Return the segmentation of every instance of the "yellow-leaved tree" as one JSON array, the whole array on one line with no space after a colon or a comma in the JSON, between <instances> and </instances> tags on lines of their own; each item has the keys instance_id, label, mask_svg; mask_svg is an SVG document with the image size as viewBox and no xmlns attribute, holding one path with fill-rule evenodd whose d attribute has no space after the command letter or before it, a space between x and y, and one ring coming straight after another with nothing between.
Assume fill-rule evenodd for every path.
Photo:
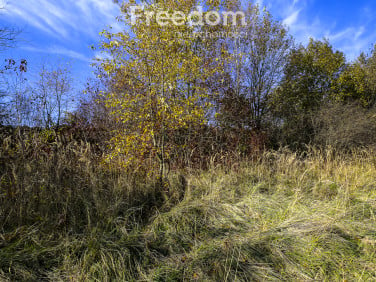
<instances>
[{"instance_id":1,"label":"yellow-leaved tree","mask_svg":"<svg viewBox=\"0 0 376 282\"><path fill-rule=\"evenodd\" d=\"M108 30L103 32L102 50L109 54L108 58L99 60L99 69L108 76L112 86L108 92L104 93L107 106L123 126L118 130L112 140L112 152L107 160L120 160L122 165L129 168L149 167L152 173L157 172L160 179L167 175L172 144L167 141L169 132L192 125L205 123L205 117L209 106L207 86L204 82L215 73L221 71L226 51L225 45L226 39L218 35L218 31L224 31L229 25L218 24L200 24L208 11L219 11L223 5L217 1L203 1L189 0L184 2L176 1L162 1L136 6L133 1L123 4L120 21L124 24L124 31L115 33ZM204 6L206 11L201 14L195 12L199 3ZM207 16L211 23L218 19ZM176 16L174 20L170 19L172 15ZM234 5L228 2L227 6Z\"/></svg>"}]
</instances>

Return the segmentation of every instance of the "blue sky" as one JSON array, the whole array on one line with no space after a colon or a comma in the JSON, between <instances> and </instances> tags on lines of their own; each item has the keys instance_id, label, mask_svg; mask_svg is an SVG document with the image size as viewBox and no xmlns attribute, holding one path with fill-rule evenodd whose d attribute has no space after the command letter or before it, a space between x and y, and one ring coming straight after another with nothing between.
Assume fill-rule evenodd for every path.
<instances>
[{"instance_id":1,"label":"blue sky","mask_svg":"<svg viewBox=\"0 0 376 282\"><path fill-rule=\"evenodd\" d=\"M111 0L0 0L0 6L6 7L0 11L0 26L14 26L23 30L16 48L0 54L0 62L5 58L26 58L29 63L29 76L36 75L42 63L51 61L53 62L69 60L72 65L73 74L77 85L83 84L92 71L90 65L91 59L99 55L88 47L99 42L99 32L109 25L113 26L115 30L120 28L115 18L119 13L118 5L114 4ZM345 53L348 59L353 59L362 51L368 52L376 40L376 0L344 0L340 1L328 0L257 0L259 4L267 7L273 16L287 25L297 42L307 43L310 37L321 39L326 36L334 46Z\"/></svg>"},{"instance_id":2,"label":"blue sky","mask_svg":"<svg viewBox=\"0 0 376 282\"><path fill-rule=\"evenodd\" d=\"M376 0L370 0L290 0L258 0L257 2L262 5L267 7L275 18L281 20L290 28L290 32L295 38L297 42L307 43L310 37L317 39L328 38L334 47L344 52L349 60L356 58L361 51L368 52L376 42Z\"/></svg>"},{"instance_id":3,"label":"blue sky","mask_svg":"<svg viewBox=\"0 0 376 282\"><path fill-rule=\"evenodd\" d=\"M27 59L29 68L28 75L32 80L36 78L42 64L54 64L68 61L71 64L73 76L77 85L83 85L92 72L90 65L93 58L99 54L89 48L92 44L96 45L100 41L99 32L109 26L113 26L115 29L120 27L115 18L119 13L119 7L110 0L0 0L0 6L6 7L0 10L0 26L16 27L22 30L18 38L17 48L10 49L6 52L0 53L0 64L6 58Z\"/></svg>"}]
</instances>

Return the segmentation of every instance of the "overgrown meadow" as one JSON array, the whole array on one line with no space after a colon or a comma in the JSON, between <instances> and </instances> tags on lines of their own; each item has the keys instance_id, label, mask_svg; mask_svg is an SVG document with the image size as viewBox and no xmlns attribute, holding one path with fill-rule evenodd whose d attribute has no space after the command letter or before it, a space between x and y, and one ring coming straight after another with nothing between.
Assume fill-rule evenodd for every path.
<instances>
[{"instance_id":1,"label":"overgrown meadow","mask_svg":"<svg viewBox=\"0 0 376 282\"><path fill-rule=\"evenodd\" d=\"M102 32L98 45L92 48L96 55L93 65L95 78L89 80L84 91L75 94L75 83L68 65L45 64L34 81L29 79L28 59L6 59L0 70L0 281L376 281L376 47L352 61L347 61L345 54L335 49L328 40L310 39L308 45L296 44L283 22L275 20L267 10L250 2L244 14L248 21L245 25L194 25L184 18L179 25L160 25L151 15L180 11L180 15L191 13L203 4L206 21L216 11L228 10L234 17L245 1L168 0L145 3L138 11L150 16L148 21L138 15L134 24L129 24L136 1L112 1L120 4L117 31L110 28ZM0 51L15 47L19 33L16 29L0 26ZM247 35L236 38L205 35L230 33ZM77 57L76 51L63 51Z\"/></svg>"},{"instance_id":2,"label":"overgrown meadow","mask_svg":"<svg viewBox=\"0 0 376 282\"><path fill-rule=\"evenodd\" d=\"M373 150L355 150L344 155L329 149L324 151L309 148L305 154L294 153L286 149L275 151L268 150L249 160L239 158L236 154L221 155L222 159L211 158L206 169L190 168L169 173L167 184L160 186L158 181L103 164L99 152L90 142L81 140L68 140L50 131L23 132L22 141L18 139L21 133L14 131L2 140L0 155L1 162L0 225L0 276L3 281L276 281L284 280L369 281L376 279L376 232L375 228L376 214L376 159Z\"/></svg>"}]
</instances>

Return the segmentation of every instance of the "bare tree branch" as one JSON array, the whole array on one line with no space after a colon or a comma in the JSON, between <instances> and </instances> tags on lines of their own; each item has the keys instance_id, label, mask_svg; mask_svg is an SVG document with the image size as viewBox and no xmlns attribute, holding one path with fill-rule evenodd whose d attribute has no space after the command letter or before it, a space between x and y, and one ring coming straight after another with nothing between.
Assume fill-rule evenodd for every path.
<instances>
[{"instance_id":1,"label":"bare tree branch","mask_svg":"<svg viewBox=\"0 0 376 282\"><path fill-rule=\"evenodd\" d=\"M20 31L16 29L12 28L4 27L0 27L0 51L3 51L9 48L11 48L15 47L17 35L21 34L20 33Z\"/></svg>"},{"instance_id":2,"label":"bare tree branch","mask_svg":"<svg viewBox=\"0 0 376 282\"><path fill-rule=\"evenodd\" d=\"M20 33L21 31L15 28L13 28L5 26L0 26L0 52L6 50L6 49L15 47L17 37ZM2 0L0 0L0 13L1 11L1 10L5 10L5 6L6 2Z\"/></svg>"}]
</instances>

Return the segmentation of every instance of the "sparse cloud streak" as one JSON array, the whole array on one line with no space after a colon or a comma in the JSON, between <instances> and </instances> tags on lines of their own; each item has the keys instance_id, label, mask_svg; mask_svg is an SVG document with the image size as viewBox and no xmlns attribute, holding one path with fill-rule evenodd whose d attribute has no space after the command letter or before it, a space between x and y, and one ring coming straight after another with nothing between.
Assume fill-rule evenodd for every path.
<instances>
[{"instance_id":1,"label":"sparse cloud streak","mask_svg":"<svg viewBox=\"0 0 376 282\"><path fill-rule=\"evenodd\" d=\"M119 12L119 6L114 3L110 0L68 0L60 1L38 0L19 0L15 1L9 1L4 12L6 17L15 19L21 23L25 23L50 35L65 39L68 39L76 34L76 36L84 35L93 37L97 35L98 31L106 25L116 24L115 18Z\"/></svg>"},{"instance_id":2,"label":"sparse cloud streak","mask_svg":"<svg viewBox=\"0 0 376 282\"><path fill-rule=\"evenodd\" d=\"M354 59L363 51L367 52L376 42L376 2L373 0L365 0L353 1L345 0L341 2L337 1L303 0L262 0L262 4L269 9L271 13L275 18L280 20L289 28L290 32L294 37L297 43L301 43L306 44L310 38L319 39L327 38L333 45L337 49L344 52L348 59Z\"/></svg>"},{"instance_id":3,"label":"sparse cloud streak","mask_svg":"<svg viewBox=\"0 0 376 282\"><path fill-rule=\"evenodd\" d=\"M61 56L75 60L80 67L86 64L87 68L79 73L90 72L89 62L94 58L103 58L107 55L91 50L89 46L98 43L100 39L98 33L108 26L112 26L115 32L124 28L116 19L120 12L119 5L110 0L0 0L0 9L2 5L6 8L0 10L1 25L6 25L22 29L22 39L19 45L20 50L11 50L21 57L29 59L34 58L36 62L41 54L48 54L54 56ZM376 0L364 0L352 1L348 0L338 1L308 0L256 0L251 3L256 3L270 11L274 19L281 21L288 28L290 33L295 39L296 43L306 44L311 37L317 39L327 38L336 49L343 51L350 60L354 59L363 51L368 52L376 40ZM249 5L249 0L242 0L243 6Z\"/></svg>"},{"instance_id":4,"label":"sparse cloud streak","mask_svg":"<svg viewBox=\"0 0 376 282\"><path fill-rule=\"evenodd\" d=\"M67 57L85 62L92 62L91 58L87 57L85 54L77 52L73 50L68 49L64 47L58 46L49 46L51 47L43 48L28 47L24 47L21 49L28 51L43 53L48 54L62 55Z\"/></svg>"},{"instance_id":5,"label":"sparse cloud streak","mask_svg":"<svg viewBox=\"0 0 376 282\"><path fill-rule=\"evenodd\" d=\"M293 13L283 20L283 24L287 25L288 26L294 25L297 21L299 16L300 10L296 10L298 11L294 11Z\"/></svg>"}]
</instances>

